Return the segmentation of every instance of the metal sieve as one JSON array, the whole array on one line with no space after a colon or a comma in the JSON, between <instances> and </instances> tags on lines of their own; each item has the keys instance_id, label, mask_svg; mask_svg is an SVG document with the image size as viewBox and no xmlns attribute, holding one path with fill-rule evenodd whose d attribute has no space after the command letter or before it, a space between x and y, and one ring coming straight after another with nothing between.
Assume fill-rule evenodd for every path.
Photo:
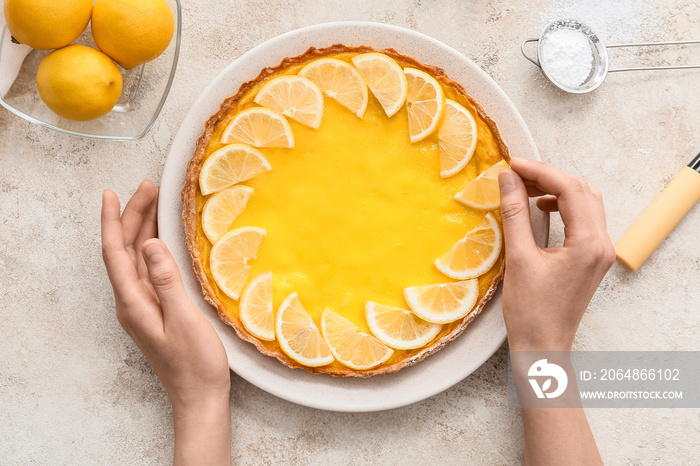
<instances>
[{"instance_id":1,"label":"metal sieve","mask_svg":"<svg viewBox=\"0 0 700 466\"><path fill-rule=\"evenodd\" d=\"M619 68L610 69L607 52L607 48L641 47L650 46L680 45L689 44L700 44L700 40L635 43L604 45L590 27L577 20L568 19L555 21L546 26L538 39L528 39L522 42L521 49L523 56L540 68L544 76L553 84L560 89L573 94L583 94L593 91L603 83L608 73L627 71L684 69L700 68L700 65L651 66ZM549 35L562 28L566 28L580 32L588 39L593 59L591 71L588 77L578 86L571 86L556 80L546 63L542 59L542 44ZM537 58L528 55L525 49L526 45L533 42L537 43Z\"/></svg>"}]
</instances>

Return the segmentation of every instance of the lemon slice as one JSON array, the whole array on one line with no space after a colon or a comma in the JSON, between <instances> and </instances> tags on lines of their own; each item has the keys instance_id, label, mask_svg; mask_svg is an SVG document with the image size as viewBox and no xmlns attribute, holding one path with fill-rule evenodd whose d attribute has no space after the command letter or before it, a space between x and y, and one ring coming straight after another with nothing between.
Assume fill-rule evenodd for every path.
<instances>
[{"instance_id":1,"label":"lemon slice","mask_svg":"<svg viewBox=\"0 0 700 466\"><path fill-rule=\"evenodd\" d=\"M239 303L239 313L240 319L244 326L251 334L260 339L270 341L275 340L275 323L273 311L272 288L273 284L271 270L258 275L248 283L242 292Z\"/></svg>"},{"instance_id":2,"label":"lemon slice","mask_svg":"<svg viewBox=\"0 0 700 466\"><path fill-rule=\"evenodd\" d=\"M425 321L440 324L450 323L463 318L472 310L477 301L479 290L477 278L471 280L425 286L409 287L404 289L404 296L409 306L414 313Z\"/></svg>"},{"instance_id":3,"label":"lemon slice","mask_svg":"<svg viewBox=\"0 0 700 466\"><path fill-rule=\"evenodd\" d=\"M488 213L482 223L467 233L465 237L457 242L447 253L435 261L435 265L440 272L453 279L464 280L477 277L488 271L498 259L501 249L501 234L498 224L492 214Z\"/></svg>"},{"instance_id":4,"label":"lemon slice","mask_svg":"<svg viewBox=\"0 0 700 466\"><path fill-rule=\"evenodd\" d=\"M296 292L287 296L280 305L276 319L276 332L278 341L283 351L290 357L302 365L314 367L330 364L334 359L329 347L311 318L302 307Z\"/></svg>"},{"instance_id":5,"label":"lemon slice","mask_svg":"<svg viewBox=\"0 0 700 466\"><path fill-rule=\"evenodd\" d=\"M242 227L230 231L222 236L213 246L210 255L211 272L215 282L224 293L235 300L239 299L240 294L248 278L250 271L249 261L255 258L258 250L267 233L264 229L255 227Z\"/></svg>"},{"instance_id":6,"label":"lemon slice","mask_svg":"<svg viewBox=\"0 0 700 466\"><path fill-rule=\"evenodd\" d=\"M365 308L366 320L373 334L384 344L394 349L405 350L423 347L436 337L442 326L428 322L418 317L410 310L378 304L373 302L367 302Z\"/></svg>"},{"instance_id":7,"label":"lemon slice","mask_svg":"<svg viewBox=\"0 0 700 466\"><path fill-rule=\"evenodd\" d=\"M505 160L501 161L482 172L478 177L473 180L460 192L453 197L463 204L476 209L489 210L498 209L500 206L500 192L498 178L500 172L509 167Z\"/></svg>"},{"instance_id":8,"label":"lemon slice","mask_svg":"<svg viewBox=\"0 0 700 466\"><path fill-rule=\"evenodd\" d=\"M294 137L290 124L282 115L268 108L260 107L255 107L241 111L225 129L222 135L222 143L240 142L256 147L279 148L293 148L295 144Z\"/></svg>"},{"instance_id":9,"label":"lemon slice","mask_svg":"<svg viewBox=\"0 0 700 466\"><path fill-rule=\"evenodd\" d=\"M446 99L445 119L438 132L440 155L440 177L445 178L454 175L463 169L472 157L476 146L477 138L477 124L470 112L458 103L450 99Z\"/></svg>"},{"instance_id":10,"label":"lemon slice","mask_svg":"<svg viewBox=\"0 0 700 466\"><path fill-rule=\"evenodd\" d=\"M202 228L209 241L213 244L225 233L226 233L231 225L244 209L253 193L253 188L241 185L237 185L216 193L212 197L208 199L204 205L202 213Z\"/></svg>"},{"instance_id":11,"label":"lemon slice","mask_svg":"<svg viewBox=\"0 0 700 466\"><path fill-rule=\"evenodd\" d=\"M324 108L324 102L323 95L318 87L308 79L298 76L283 76L271 80L259 91L254 100L259 105L273 109L311 128L318 129L322 120Z\"/></svg>"},{"instance_id":12,"label":"lemon slice","mask_svg":"<svg viewBox=\"0 0 700 466\"><path fill-rule=\"evenodd\" d=\"M403 71L396 61L384 54L380 53L367 53L354 56L352 61L373 94L377 99L389 118L398 112L405 102L407 91L407 82L406 77Z\"/></svg>"},{"instance_id":13,"label":"lemon slice","mask_svg":"<svg viewBox=\"0 0 700 466\"><path fill-rule=\"evenodd\" d=\"M271 166L269 162L259 150L242 144L231 144L220 148L205 159L200 172L199 183L202 194L206 195L220 191L230 186L249 179L261 173L271 170Z\"/></svg>"},{"instance_id":14,"label":"lemon slice","mask_svg":"<svg viewBox=\"0 0 700 466\"><path fill-rule=\"evenodd\" d=\"M393 354L393 350L382 343L375 337L366 333L360 332L358 327L349 320L326 308L322 315L321 322L321 329L323 336L336 360L349 367L358 370L363 370L375 367L386 361Z\"/></svg>"},{"instance_id":15,"label":"lemon slice","mask_svg":"<svg viewBox=\"0 0 700 466\"><path fill-rule=\"evenodd\" d=\"M403 68L407 81L407 95L406 100L408 115L410 142L417 142L423 140L435 131L443 118L445 111L445 99L443 90L437 81L427 73L414 68Z\"/></svg>"},{"instance_id":16,"label":"lemon slice","mask_svg":"<svg viewBox=\"0 0 700 466\"><path fill-rule=\"evenodd\" d=\"M302 69L298 74L313 81L326 95L332 98L362 119L368 104L368 93L367 86L358 71L351 65L341 60L329 58L323 58L311 62Z\"/></svg>"}]
</instances>

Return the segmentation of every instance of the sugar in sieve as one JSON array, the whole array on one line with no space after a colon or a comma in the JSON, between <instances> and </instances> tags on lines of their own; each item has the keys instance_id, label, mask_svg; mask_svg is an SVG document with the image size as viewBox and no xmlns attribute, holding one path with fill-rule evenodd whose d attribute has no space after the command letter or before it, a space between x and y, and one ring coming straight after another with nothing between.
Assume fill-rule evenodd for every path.
<instances>
[{"instance_id":1,"label":"sugar in sieve","mask_svg":"<svg viewBox=\"0 0 700 466\"><path fill-rule=\"evenodd\" d=\"M618 68L610 69L607 52L607 48L637 47L694 44L700 44L700 40L635 43L604 45L591 28L579 21L569 19L553 21L545 28L538 39L526 39L521 45L522 55L540 68L545 77L557 87L569 93L580 94L591 92L602 84L608 73L627 71L685 69L700 68L700 65L653 66ZM537 58L528 55L525 49L526 44L537 42Z\"/></svg>"}]
</instances>

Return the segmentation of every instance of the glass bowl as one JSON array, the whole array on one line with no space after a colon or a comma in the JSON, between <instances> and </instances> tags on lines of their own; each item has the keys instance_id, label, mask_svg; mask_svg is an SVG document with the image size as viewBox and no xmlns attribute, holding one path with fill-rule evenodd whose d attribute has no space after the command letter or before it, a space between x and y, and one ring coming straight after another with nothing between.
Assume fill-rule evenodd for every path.
<instances>
[{"instance_id":1,"label":"glass bowl","mask_svg":"<svg viewBox=\"0 0 700 466\"><path fill-rule=\"evenodd\" d=\"M156 59L130 70L119 68L123 76L123 90L119 101L109 113L94 120L83 122L74 121L62 118L51 111L40 98L35 79L37 69L41 60L52 51L34 50L25 58L17 78L5 97L0 96L0 104L17 115L31 122L63 133L87 138L109 140L137 140L143 137L152 127L160 112L168 95L174 76L178 60L181 39L182 21L180 0L166 0L173 12L175 21L174 36L166 50ZM96 47L89 26L74 43ZM2 52L2 41L10 36L3 30L0 36L0 69L4 66Z\"/></svg>"}]
</instances>

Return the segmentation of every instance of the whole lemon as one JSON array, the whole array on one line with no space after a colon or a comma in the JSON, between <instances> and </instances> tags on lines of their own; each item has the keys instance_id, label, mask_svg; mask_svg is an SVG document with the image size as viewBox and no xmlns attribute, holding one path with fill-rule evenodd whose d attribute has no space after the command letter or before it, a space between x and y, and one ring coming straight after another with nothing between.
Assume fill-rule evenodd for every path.
<instances>
[{"instance_id":1,"label":"whole lemon","mask_svg":"<svg viewBox=\"0 0 700 466\"><path fill-rule=\"evenodd\" d=\"M119 69L107 55L93 48L81 45L70 45L46 55L38 67L36 78L39 94L48 107L61 117L78 121L85 121L97 118L109 112L117 102L121 94L123 82Z\"/></svg>"},{"instance_id":2,"label":"whole lemon","mask_svg":"<svg viewBox=\"0 0 700 466\"><path fill-rule=\"evenodd\" d=\"M13 37L19 42L33 48L46 50L64 47L79 37L86 28L90 19L93 5L92 0L4 0L4 13L8 29Z\"/></svg>"},{"instance_id":3,"label":"whole lemon","mask_svg":"<svg viewBox=\"0 0 700 466\"><path fill-rule=\"evenodd\" d=\"M99 48L121 66L127 69L131 69L141 64L152 60L159 56L168 46L172 38L174 30L174 20L172 12L165 0L96 0L92 15L92 32L95 42Z\"/></svg>"}]
</instances>

